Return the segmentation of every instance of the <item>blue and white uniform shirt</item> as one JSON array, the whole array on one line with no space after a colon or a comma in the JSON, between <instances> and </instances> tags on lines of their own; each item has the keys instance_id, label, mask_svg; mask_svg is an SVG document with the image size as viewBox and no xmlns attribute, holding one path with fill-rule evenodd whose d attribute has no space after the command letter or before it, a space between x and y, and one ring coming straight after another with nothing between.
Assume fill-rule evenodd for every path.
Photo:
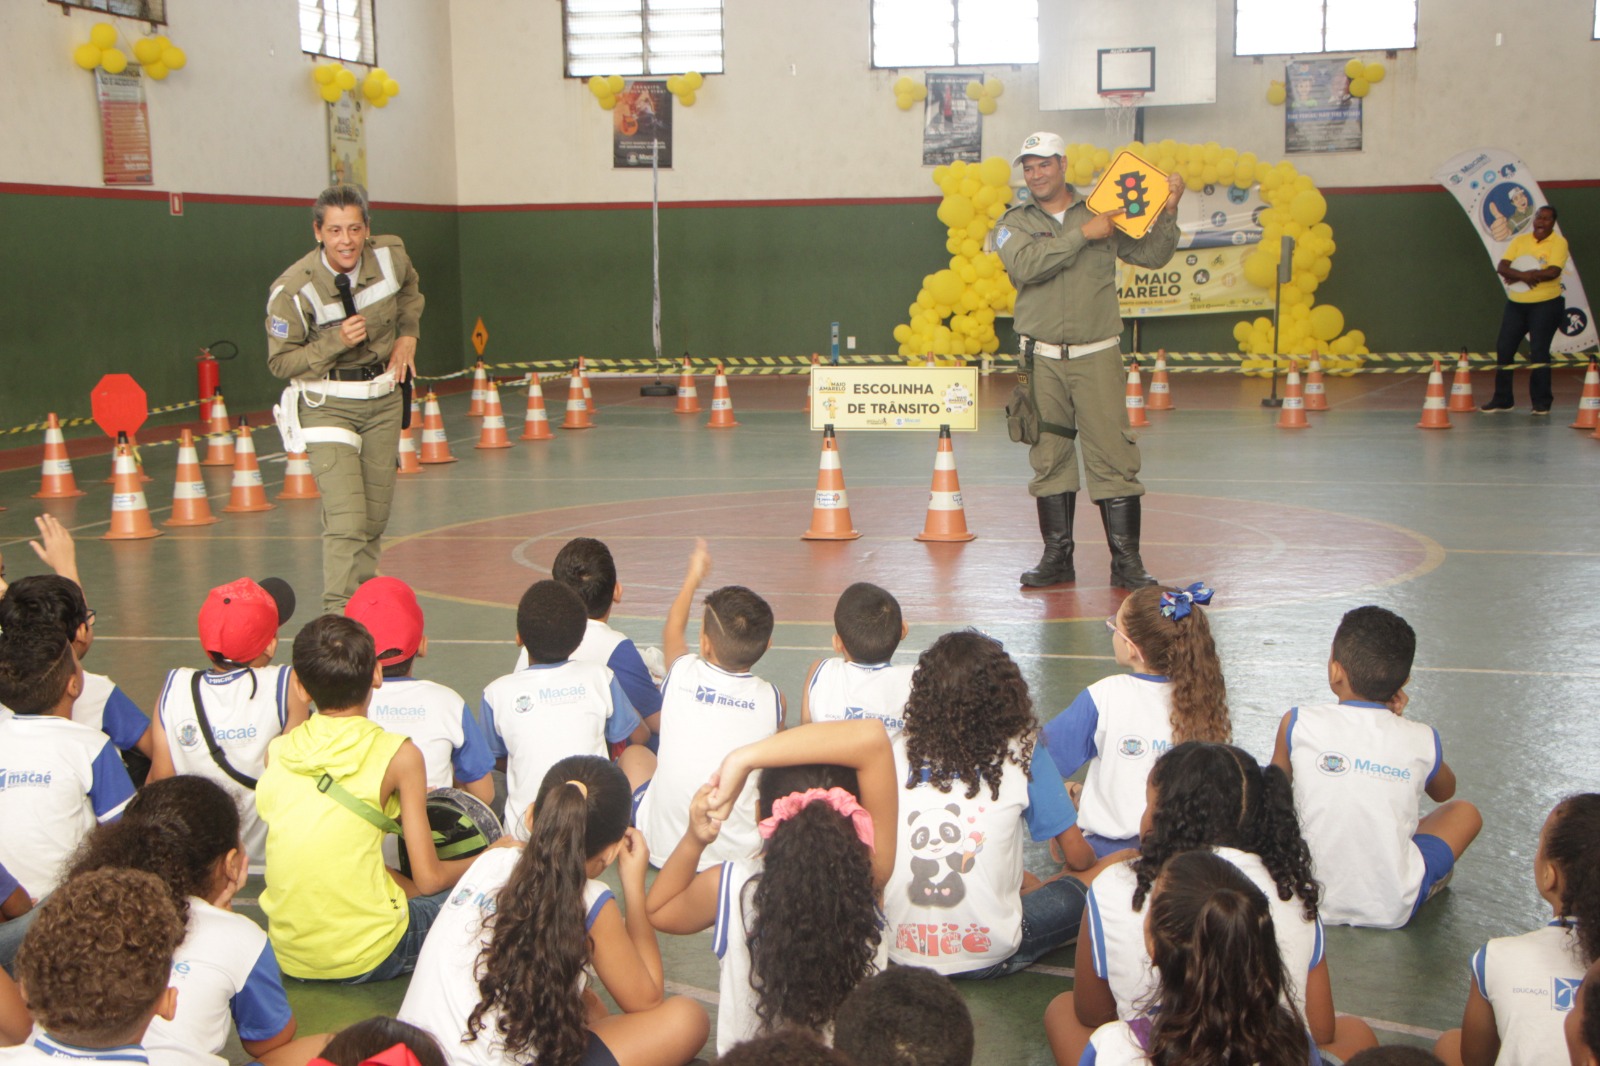
<instances>
[{"instance_id":1,"label":"blue and white uniform shirt","mask_svg":"<svg viewBox=\"0 0 1600 1066\"><path fill-rule=\"evenodd\" d=\"M559 760L576 755L608 756L608 744L626 740L642 723L609 668L597 664L570 660L555 664L537 664L497 679L484 689L481 712L489 748L495 757L507 758L507 794L504 825L520 841L530 838L523 812L532 805L545 774Z\"/></svg>"},{"instance_id":2,"label":"blue and white uniform shirt","mask_svg":"<svg viewBox=\"0 0 1600 1066\"><path fill-rule=\"evenodd\" d=\"M729 751L774 735L785 717L785 704L777 687L752 674L730 672L707 662L695 654L686 654L672 664L662 685L661 738L657 769L639 805L636 822L649 844L652 865L662 866L687 831L689 806L696 791L707 781ZM716 863L751 858L760 853L761 841L757 831L757 788L752 780L741 794L715 841L704 850L699 868L703 870Z\"/></svg>"},{"instance_id":3,"label":"blue and white uniform shirt","mask_svg":"<svg viewBox=\"0 0 1600 1066\"><path fill-rule=\"evenodd\" d=\"M637 647L630 638L598 619L588 619L584 639L569 658L574 661L599 663L611 669L641 719L659 713L661 705L661 694ZM519 647L515 670L524 669L530 664L526 649Z\"/></svg>"},{"instance_id":4,"label":"blue and white uniform shirt","mask_svg":"<svg viewBox=\"0 0 1600 1066\"><path fill-rule=\"evenodd\" d=\"M837 657L821 661L812 677L808 691L808 709L813 722L850 720L868 718L881 721L891 740L904 729L905 708L910 692L914 665L864 664Z\"/></svg>"},{"instance_id":5,"label":"blue and white uniform shirt","mask_svg":"<svg viewBox=\"0 0 1600 1066\"><path fill-rule=\"evenodd\" d=\"M1094 682L1044 728L1043 739L1062 775L1070 776L1086 763L1089 767L1080 800L1080 828L1086 833L1113 840L1137 839L1146 802L1146 780L1156 760L1173 745L1171 686L1166 677L1155 675L1119 674Z\"/></svg>"},{"instance_id":6,"label":"blue and white uniform shirt","mask_svg":"<svg viewBox=\"0 0 1600 1066\"><path fill-rule=\"evenodd\" d=\"M257 779L264 771L268 744L282 733L287 721L290 666L276 666L200 672L200 695L218 747L235 770L248 777ZM226 774L212 757L193 703L192 679L197 671L185 667L170 671L157 703L157 721L165 736L175 771L180 774L195 774L213 780L233 797L240 812L242 835L251 864L258 867L265 861L266 826L255 810L254 792Z\"/></svg>"},{"instance_id":7,"label":"blue and white uniform shirt","mask_svg":"<svg viewBox=\"0 0 1600 1066\"><path fill-rule=\"evenodd\" d=\"M1501 1046L1495 1066L1540 1066L1562 1062L1567 1050L1562 1026L1573 1005L1586 968L1581 961L1574 928L1556 920L1542 928L1517 936L1492 939L1471 957L1471 970L1474 983L1493 1009Z\"/></svg>"},{"instance_id":8,"label":"blue and white uniform shirt","mask_svg":"<svg viewBox=\"0 0 1600 1066\"><path fill-rule=\"evenodd\" d=\"M71 719L105 733L120 751L134 749L150 727L151 721L137 705L107 676L86 671L83 675L83 692L72 706Z\"/></svg>"},{"instance_id":9,"label":"blue and white uniform shirt","mask_svg":"<svg viewBox=\"0 0 1600 1066\"><path fill-rule=\"evenodd\" d=\"M1420 820L1419 807L1426 787L1443 761L1439 735L1433 727L1392 714L1384 705L1363 701L1292 709L1287 734L1295 804L1314 863L1314 876L1325 887L1320 910L1325 922L1398 929L1409 920L1425 874L1424 857L1412 839Z\"/></svg>"},{"instance_id":10,"label":"blue and white uniform shirt","mask_svg":"<svg viewBox=\"0 0 1600 1066\"><path fill-rule=\"evenodd\" d=\"M157 1062L142 1046L137 1044L105 1048L83 1048L60 1041L44 1032L36 1026L29 1038L20 1045L0 1048L0 1063L18 1066L62 1066L66 1064L121 1066L148 1066ZM191 1066L186 1063L160 1063L159 1066Z\"/></svg>"}]
</instances>

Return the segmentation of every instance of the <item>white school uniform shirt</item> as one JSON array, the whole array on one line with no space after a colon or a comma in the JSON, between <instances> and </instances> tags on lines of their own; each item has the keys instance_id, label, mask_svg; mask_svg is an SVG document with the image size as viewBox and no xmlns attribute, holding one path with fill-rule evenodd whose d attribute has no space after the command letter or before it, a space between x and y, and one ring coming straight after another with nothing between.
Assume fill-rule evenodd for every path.
<instances>
[{"instance_id":1,"label":"white school uniform shirt","mask_svg":"<svg viewBox=\"0 0 1600 1066\"><path fill-rule=\"evenodd\" d=\"M608 756L608 742L624 741L641 723L609 668L597 664L570 660L556 664L537 664L497 679L484 689L481 712L490 752L507 760L507 794L504 823L517 839L526 841L529 837L523 813L533 803L546 772L561 759L576 755Z\"/></svg>"},{"instance_id":2,"label":"white school uniform shirt","mask_svg":"<svg viewBox=\"0 0 1600 1066\"><path fill-rule=\"evenodd\" d=\"M1131 1027L1123 1019L1098 1027L1091 1036L1090 1040L1078 1062L1078 1066L1130 1066L1148 1062L1147 1052Z\"/></svg>"},{"instance_id":3,"label":"white school uniform shirt","mask_svg":"<svg viewBox=\"0 0 1600 1066\"><path fill-rule=\"evenodd\" d=\"M1159 979L1145 945L1144 928L1149 893L1137 911L1131 906L1136 884L1133 862L1123 862L1105 870L1091 883L1087 906L1091 956L1094 973L1106 981L1115 1000L1119 1019L1130 1020L1147 1012L1154 1003ZM1299 895L1281 901L1272 876L1258 855L1231 848L1219 847L1210 850L1236 867L1267 896L1280 953L1288 980L1287 994L1303 1015L1308 974L1323 960L1324 938L1320 919L1306 920Z\"/></svg>"},{"instance_id":4,"label":"white school uniform shirt","mask_svg":"<svg viewBox=\"0 0 1600 1066\"><path fill-rule=\"evenodd\" d=\"M719 991L717 1021L717 1046L719 1055L725 1054L736 1045L763 1035L757 1006L758 997L751 983L751 962L748 938L756 920L753 905L754 882L764 869L759 859L723 862L720 875L717 915L713 928L713 949L719 959ZM868 976L885 970L888 965L888 934L884 930ZM824 1033L818 1034L825 1044L832 1046L833 1033L831 1024ZM880 913L880 931L884 925Z\"/></svg>"},{"instance_id":5,"label":"white school uniform shirt","mask_svg":"<svg viewBox=\"0 0 1600 1066\"><path fill-rule=\"evenodd\" d=\"M946 793L925 782L906 788L910 770L904 734L892 743L898 779L901 783L895 868L884 890L884 907L893 941L889 954L896 964L926 967L945 975L986 968L1013 956L1021 941L1023 850L1024 828L1035 841L1048 840L1076 824L1076 814L1065 792L1059 772L1042 744L1034 747L1030 775L1008 760L1004 765L997 799L984 782L973 799L966 798L966 785L957 780Z\"/></svg>"},{"instance_id":6,"label":"white school uniform shirt","mask_svg":"<svg viewBox=\"0 0 1600 1066\"><path fill-rule=\"evenodd\" d=\"M134 748L150 726L150 720L134 702L108 676L85 671L83 675L83 691L72 707L71 719L105 733L120 750L126 751Z\"/></svg>"},{"instance_id":7,"label":"white school uniform shirt","mask_svg":"<svg viewBox=\"0 0 1600 1066\"><path fill-rule=\"evenodd\" d=\"M10 1066L63 1066L68 1063L89 1066L100 1064L120 1066L144 1066L157 1061L138 1044L96 1049L81 1048L55 1039L35 1025L34 1030L22 1044L9 1047L0 1047L0 1062Z\"/></svg>"},{"instance_id":8,"label":"white school uniform shirt","mask_svg":"<svg viewBox=\"0 0 1600 1066\"><path fill-rule=\"evenodd\" d=\"M153 1057L190 1051L218 1057L227 1042L230 1026L236 1027L241 1040L255 1041L273 1038L293 1019L276 957L264 930L246 916L220 909L196 897L189 897L190 911L185 939L174 954L170 984L179 990L177 1011L171 1023L159 1017L153 1019L143 1042Z\"/></svg>"},{"instance_id":9,"label":"white school uniform shirt","mask_svg":"<svg viewBox=\"0 0 1600 1066\"><path fill-rule=\"evenodd\" d=\"M12 715L0 721L0 846L0 862L35 900L55 889L76 849L96 824L116 820L133 794L133 786L114 746L103 733L66 718L49 715Z\"/></svg>"},{"instance_id":10,"label":"white school uniform shirt","mask_svg":"<svg viewBox=\"0 0 1600 1066\"><path fill-rule=\"evenodd\" d=\"M651 863L658 868L664 864L687 830L689 806L697 789L706 783L728 752L776 734L785 714L784 701L777 687L747 672L735 674L688 653L672 664L662 684L661 738L656 772L640 803L636 820L649 846ZM714 842L704 849L698 869L703 870L720 862L753 858L762 850L757 828L757 779L751 777Z\"/></svg>"},{"instance_id":11,"label":"white school uniform shirt","mask_svg":"<svg viewBox=\"0 0 1600 1066\"><path fill-rule=\"evenodd\" d=\"M611 669L641 719L660 712L661 694L639 650L631 639L601 619L587 619L585 634L578 648L569 656L570 660L599 663ZM515 670L525 669L530 663L526 648L519 647Z\"/></svg>"},{"instance_id":12,"label":"white school uniform shirt","mask_svg":"<svg viewBox=\"0 0 1600 1066\"><path fill-rule=\"evenodd\" d=\"M1574 927L1554 919L1547 926L1518 936L1491 939L1471 957L1472 980L1493 1008L1501 1046L1495 1066L1540 1066L1562 1062L1566 1051L1563 1024L1573 1005L1586 968L1581 961Z\"/></svg>"},{"instance_id":13,"label":"white school uniform shirt","mask_svg":"<svg viewBox=\"0 0 1600 1066\"><path fill-rule=\"evenodd\" d=\"M175 771L180 774L195 774L213 780L233 798L240 812L242 837L251 863L257 867L265 861L266 824L257 815L254 792L225 773L210 754L193 703L191 678L199 672L201 697L218 746L234 769L251 778L259 778L265 768L268 743L282 733L287 719L290 666L281 665L216 672L180 668L170 671L157 702L157 721L164 732Z\"/></svg>"},{"instance_id":14,"label":"white school uniform shirt","mask_svg":"<svg viewBox=\"0 0 1600 1066\"><path fill-rule=\"evenodd\" d=\"M513 1066L527 1059L508 1056L497 1033L498 1012L487 1014L476 1041L464 1041L468 1018L479 1002L477 961L493 930L485 925L495 912L496 897L523 853L517 847L487 850L468 868L430 928L397 1018L430 1032L438 1040L451 1066ZM604 904L615 897L609 888L598 880L587 880L584 890L585 930L591 929ZM587 983L587 975L580 977L580 987Z\"/></svg>"},{"instance_id":15,"label":"white school uniform shirt","mask_svg":"<svg viewBox=\"0 0 1600 1066\"><path fill-rule=\"evenodd\" d=\"M1173 745L1171 685L1165 676L1121 673L1090 684L1064 711L1046 725L1042 736L1063 776L1072 776L1086 761L1089 766L1080 800L1079 823L1082 830L1108 839L1123 840L1138 837L1146 800L1146 780L1156 760Z\"/></svg>"},{"instance_id":16,"label":"white school uniform shirt","mask_svg":"<svg viewBox=\"0 0 1600 1066\"><path fill-rule=\"evenodd\" d=\"M864 664L837 657L821 661L812 679L808 691L808 706L812 721L819 722L869 718L879 720L892 740L904 729L904 711L910 690L914 665L892 665L888 663Z\"/></svg>"},{"instance_id":17,"label":"white school uniform shirt","mask_svg":"<svg viewBox=\"0 0 1600 1066\"><path fill-rule=\"evenodd\" d=\"M1315 878L1325 886L1320 909L1325 923L1399 929L1409 920L1425 873L1424 858L1412 839L1420 820L1419 807L1425 789L1443 761L1438 731L1429 726L1392 714L1384 705L1362 701L1291 709L1287 735L1295 804L1313 860Z\"/></svg>"}]
</instances>

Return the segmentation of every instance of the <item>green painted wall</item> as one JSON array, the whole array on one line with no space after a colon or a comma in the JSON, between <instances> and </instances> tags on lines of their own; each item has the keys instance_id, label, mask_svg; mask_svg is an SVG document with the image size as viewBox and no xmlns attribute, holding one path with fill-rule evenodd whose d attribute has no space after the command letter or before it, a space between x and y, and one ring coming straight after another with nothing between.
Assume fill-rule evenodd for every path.
<instances>
[{"instance_id":1,"label":"green painted wall","mask_svg":"<svg viewBox=\"0 0 1600 1066\"><path fill-rule=\"evenodd\" d=\"M49 410L86 415L89 389L107 371L131 371L157 405L194 397L193 354L200 345L225 337L240 344L240 358L223 367L225 393L233 410L268 407L279 386L265 371L262 308L270 280L310 245L308 213L303 207L189 202L183 218L170 218L165 202L40 195L0 196L0 256L13 266L0 293L0 429L36 420ZM833 320L858 338L858 352L885 352L923 277L948 259L932 204L725 206L662 210L663 352L706 357L824 352ZM424 373L446 373L471 362L467 334L479 314L490 328L489 359L647 357L651 354L649 210L630 208L508 211L383 210L374 215L379 231L401 233L417 264L428 300L421 357ZM1339 245L1333 274L1317 295L1343 309L1350 327L1364 329L1374 350L1487 349L1493 344L1502 302L1488 261L1464 214L1444 191L1331 195L1328 217ZM1600 287L1600 187L1551 190L1577 261ZM1233 350L1231 315L1147 321L1143 349Z\"/></svg>"}]
</instances>

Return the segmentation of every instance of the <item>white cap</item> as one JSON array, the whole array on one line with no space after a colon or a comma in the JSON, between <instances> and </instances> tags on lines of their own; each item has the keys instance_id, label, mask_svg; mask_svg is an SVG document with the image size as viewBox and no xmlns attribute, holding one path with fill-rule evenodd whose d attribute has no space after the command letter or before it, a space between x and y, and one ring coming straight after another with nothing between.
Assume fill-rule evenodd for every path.
<instances>
[{"instance_id":1,"label":"white cap","mask_svg":"<svg viewBox=\"0 0 1600 1066\"><path fill-rule=\"evenodd\" d=\"M1012 164L1018 166L1027 155L1043 157L1058 156L1065 158L1065 143L1061 137L1053 133L1045 132L1036 132L1026 137Z\"/></svg>"}]
</instances>

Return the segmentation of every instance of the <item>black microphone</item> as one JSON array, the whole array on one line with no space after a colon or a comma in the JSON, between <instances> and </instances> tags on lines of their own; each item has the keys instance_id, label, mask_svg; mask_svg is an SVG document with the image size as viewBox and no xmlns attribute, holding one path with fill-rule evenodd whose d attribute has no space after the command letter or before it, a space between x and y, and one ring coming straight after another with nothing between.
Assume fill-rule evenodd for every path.
<instances>
[{"instance_id":1,"label":"black microphone","mask_svg":"<svg viewBox=\"0 0 1600 1066\"><path fill-rule=\"evenodd\" d=\"M354 317L357 313L348 275L339 272L335 277L335 285L347 317Z\"/></svg>"}]
</instances>

